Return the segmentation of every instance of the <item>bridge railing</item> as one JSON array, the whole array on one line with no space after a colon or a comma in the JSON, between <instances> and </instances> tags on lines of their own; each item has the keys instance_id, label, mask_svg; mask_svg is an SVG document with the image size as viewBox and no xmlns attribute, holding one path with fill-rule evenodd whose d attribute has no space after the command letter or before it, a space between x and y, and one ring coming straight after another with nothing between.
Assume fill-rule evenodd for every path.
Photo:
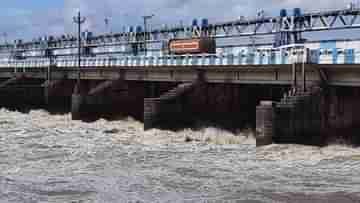
<instances>
[{"instance_id":1,"label":"bridge railing","mask_svg":"<svg viewBox=\"0 0 360 203\"><path fill-rule=\"evenodd\" d=\"M237 54L215 54L193 55L181 55L153 56L137 56L115 57L85 57L81 59L81 67L87 68L106 67L150 67L185 66L231 66L254 65L273 65L299 63L330 64L349 64L360 63L360 52L356 52L353 50L333 50L333 52L321 50L287 50L279 51L259 50L251 52L240 52ZM16 60L12 59L4 60L0 60L0 68L45 68L51 65L61 68L72 68L77 67L78 63L77 58L58 58L51 61L47 58L39 59L34 59Z\"/></svg>"},{"instance_id":2,"label":"bridge railing","mask_svg":"<svg viewBox=\"0 0 360 203\"><path fill-rule=\"evenodd\" d=\"M206 55L192 55L178 56L174 55L162 56L138 56L116 57L97 57L81 58L81 67L150 67L173 66L221 66L244 65L262 65L285 64L289 64L289 55L284 53L270 55L261 53L240 53L236 55L232 54ZM47 68L50 64L50 59L37 59L35 60L12 60L0 61L0 68ZM77 67L78 63L77 58L58 58L53 61L53 66L64 68L70 68Z\"/></svg>"},{"instance_id":3,"label":"bridge railing","mask_svg":"<svg viewBox=\"0 0 360 203\"><path fill-rule=\"evenodd\" d=\"M186 55L178 56L174 55L162 56L137 56L115 57L97 57L81 58L81 67L148 67L171 66L219 66L242 65L261 65L282 64L287 62L289 60L282 60L281 57L288 57L284 54L280 55L241 54L236 55L230 54L223 54L217 55L213 54L209 54L205 55ZM65 68L68 67L77 67L77 59L67 59L57 59L55 62L56 66Z\"/></svg>"},{"instance_id":4,"label":"bridge railing","mask_svg":"<svg viewBox=\"0 0 360 203\"><path fill-rule=\"evenodd\" d=\"M41 68L50 66L50 59L37 59L35 60L4 60L0 61L0 68Z\"/></svg>"}]
</instances>

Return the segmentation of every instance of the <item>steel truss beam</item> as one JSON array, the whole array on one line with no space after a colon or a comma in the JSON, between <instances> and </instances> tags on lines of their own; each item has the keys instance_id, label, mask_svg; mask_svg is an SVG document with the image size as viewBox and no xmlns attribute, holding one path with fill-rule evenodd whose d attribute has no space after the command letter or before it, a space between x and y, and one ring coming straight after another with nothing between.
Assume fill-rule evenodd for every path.
<instances>
[{"instance_id":1,"label":"steel truss beam","mask_svg":"<svg viewBox=\"0 0 360 203\"><path fill-rule=\"evenodd\" d=\"M102 35L89 38L83 41L84 47L94 47L117 46L131 44L135 43L139 44L144 43L145 38L147 43L158 43L176 38L204 37L203 36L218 38L243 37L258 35L273 35L279 33L298 33L330 30L351 29L360 28L360 9L347 9L345 10L338 10L321 12L309 13L299 16L273 17L262 17L246 20L238 20L229 22L210 24L205 27L198 26L188 27L175 27L171 28L155 29L150 32L125 32L108 35ZM35 51L44 51L48 50L77 48L76 38L72 38L66 39L58 39L50 41L32 42L17 44L0 45L0 53Z\"/></svg>"}]
</instances>

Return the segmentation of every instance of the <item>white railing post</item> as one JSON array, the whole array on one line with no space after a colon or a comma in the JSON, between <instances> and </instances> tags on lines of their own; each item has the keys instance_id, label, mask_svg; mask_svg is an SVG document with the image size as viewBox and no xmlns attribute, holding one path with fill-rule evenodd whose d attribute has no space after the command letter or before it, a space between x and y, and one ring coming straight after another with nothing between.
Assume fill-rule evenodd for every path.
<instances>
[{"instance_id":1,"label":"white railing post","mask_svg":"<svg viewBox=\"0 0 360 203\"><path fill-rule=\"evenodd\" d=\"M22 66L24 74L26 71L25 61L26 60L22 61Z\"/></svg>"},{"instance_id":2,"label":"white railing post","mask_svg":"<svg viewBox=\"0 0 360 203\"><path fill-rule=\"evenodd\" d=\"M17 73L17 71L18 73L17 68L15 64L15 60L13 60L11 61L11 65L14 69L14 72Z\"/></svg>"}]
</instances>

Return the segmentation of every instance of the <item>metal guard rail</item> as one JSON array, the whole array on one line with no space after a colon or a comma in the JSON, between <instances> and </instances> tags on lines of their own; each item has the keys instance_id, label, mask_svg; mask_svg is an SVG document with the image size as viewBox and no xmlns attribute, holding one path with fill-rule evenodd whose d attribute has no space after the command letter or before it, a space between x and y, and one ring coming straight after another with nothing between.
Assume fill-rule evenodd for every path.
<instances>
[{"instance_id":1,"label":"metal guard rail","mask_svg":"<svg viewBox=\"0 0 360 203\"><path fill-rule=\"evenodd\" d=\"M303 52L299 53L279 52L252 52L248 53L240 53L237 55L230 54L210 55L186 55L179 56L175 55L159 56L137 56L115 57L81 57L81 67L143 67L166 66L216 66L239 65L275 65L299 63L330 64L344 64L349 63L345 56L337 58L343 58L343 60L335 63L331 56L322 54L315 56L308 55L304 56ZM72 68L77 67L78 63L77 58L59 58L51 60L47 58L42 59L30 60L29 59L21 60L0 60L0 68L46 68L50 66L66 68ZM354 58L360 58L355 53ZM354 59L352 63L356 63Z\"/></svg>"}]
</instances>

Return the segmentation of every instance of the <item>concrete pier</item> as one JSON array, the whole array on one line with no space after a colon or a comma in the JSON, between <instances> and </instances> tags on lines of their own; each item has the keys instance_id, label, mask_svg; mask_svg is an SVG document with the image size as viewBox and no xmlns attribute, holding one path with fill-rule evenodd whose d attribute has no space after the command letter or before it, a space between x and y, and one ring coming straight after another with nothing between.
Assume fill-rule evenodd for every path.
<instances>
[{"instance_id":1,"label":"concrete pier","mask_svg":"<svg viewBox=\"0 0 360 203\"><path fill-rule=\"evenodd\" d=\"M44 89L44 97L45 103L46 105L50 105L52 102L53 95L56 91L57 90L63 88L63 80L57 80L53 81L47 80L42 86Z\"/></svg>"},{"instance_id":2,"label":"concrete pier","mask_svg":"<svg viewBox=\"0 0 360 203\"><path fill-rule=\"evenodd\" d=\"M321 65L307 65L306 74L307 83L306 92L299 87L296 92L291 91L292 80L291 67L281 65L266 67L230 67L214 68L210 67L192 68L166 67L158 68L125 68L121 69L111 68L82 68L82 79L80 85L76 81L77 72L71 69L53 69L50 81L45 70L30 68L22 73L14 73L12 68L0 70L0 106L13 106L33 104L67 106L72 115L73 119L85 119L89 116L104 118L121 115L123 117L130 116L144 122L144 130L166 126L170 123L196 124L199 119L227 129L238 129L250 128L257 131L258 146L273 143L324 144L333 137L343 137L345 131L351 138L352 131L360 125L360 109L357 105L360 101L360 84L358 80L360 73L356 68L348 66L340 67L339 65L328 68ZM318 69L328 77L324 81L319 74ZM271 105L267 103L261 101L271 101Z\"/></svg>"},{"instance_id":3,"label":"concrete pier","mask_svg":"<svg viewBox=\"0 0 360 203\"><path fill-rule=\"evenodd\" d=\"M83 95L79 94L73 94L72 97L71 107L71 111L72 119L75 120L81 120L82 116L81 117L83 109L82 105L84 105L84 103L85 99Z\"/></svg>"},{"instance_id":4,"label":"concrete pier","mask_svg":"<svg viewBox=\"0 0 360 203\"><path fill-rule=\"evenodd\" d=\"M267 145L272 144L274 133L275 135L276 120L275 115L276 117L275 110L275 103L271 101L261 101L259 106L257 106L256 111L256 145L259 146Z\"/></svg>"},{"instance_id":5,"label":"concrete pier","mask_svg":"<svg viewBox=\"0 0 360 203\"><path fill-rule=\"evenodd\" d=\"M276 128L274 132L275 135L274 140L278 142L309 144L316 144L318 145L324 143L324 135L322 131L320 110L321 106L321 97L325 94L322 88L317 85L314 85L306 88L307 92L298 87L296 92L293 88L285 94L281 101L277 103L275 111L276 123Z\"/></svg>"},{"instance_id":6,"label":"concrete pier","mask_svg":"<svg viewBox=\"0 0 360 203\"><path fill-rule=\"evenodd\" d=\"M180 114L184 114L183 98L188 93L201 84L197 82L189 83L180 84L174 88L162 94L157 98L144 98L144 129L147 130L155 126L157 122L165 121L178 120L180 121L184 116Z\"/></svg>"},{"instance_id":7,"label":"concrete pier","mask_svg":"<svg viewBox=\"0 0 360 203\"><path fill-rule=\"evenodd\" d=\"M148 99L144 99L144 130L147 130L153 128L158 121L160 120L160 116L161 112L160 113L161 106L160 108L161 103L161 99L157 98L146 98Z\"/></svg>"},{"instance_id":8,"label":"concrete pier","mask_svg":"<svg viewBox=\"0 0 360 203\"><path fill-rule=\"evenodd\" d=\"M86 111L85 107L86 103L86 91L84 87L85 84L81 83L77 83L74 88L74 91L71 97L71 111L72 119L75 120L81 120L82 116L85 110Z\"/></svg>"}]
</instances>

